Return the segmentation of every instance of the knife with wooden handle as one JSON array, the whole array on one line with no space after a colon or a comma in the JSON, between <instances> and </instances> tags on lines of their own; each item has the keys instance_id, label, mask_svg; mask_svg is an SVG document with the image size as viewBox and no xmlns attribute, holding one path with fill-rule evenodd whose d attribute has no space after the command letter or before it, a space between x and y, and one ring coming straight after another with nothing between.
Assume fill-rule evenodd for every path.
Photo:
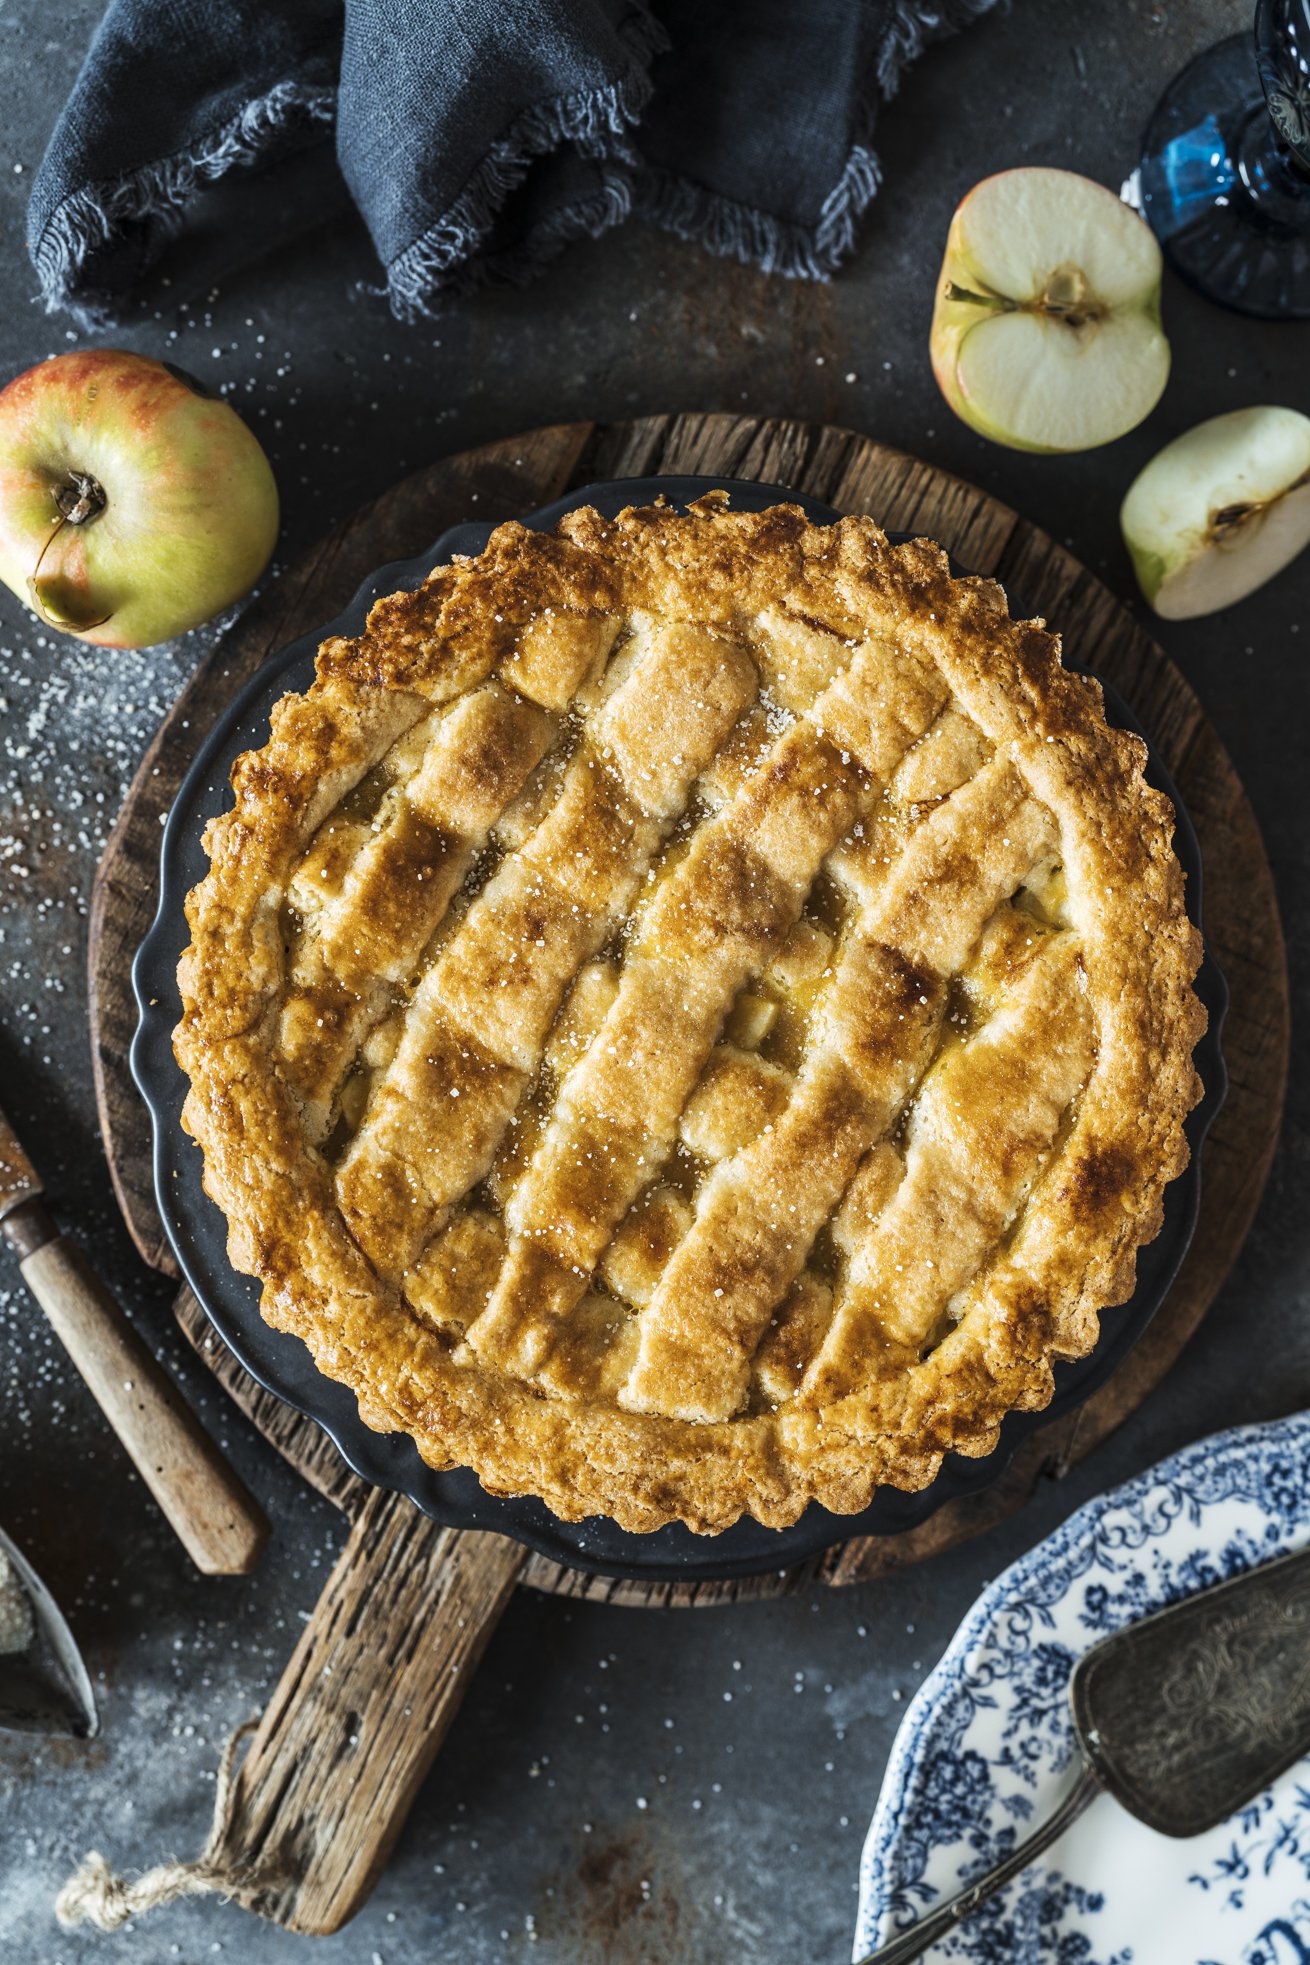
<instances>
[{"instance_id":1,"label":"knife with wooden handle","mask_svg":"<svg viewBox=\"0 0 1310 1965\"><path fill-rule=\"evenodd\" d=\"M5 1116L0 1111L0 1232L16 1252L24 1279L153 1496L196 1565L206 1574L245 1574L257 1565L270 1529L265 1515L82 1254L62 1236L45 1205L41 1181Z\"/></svg>"}]
</instances>

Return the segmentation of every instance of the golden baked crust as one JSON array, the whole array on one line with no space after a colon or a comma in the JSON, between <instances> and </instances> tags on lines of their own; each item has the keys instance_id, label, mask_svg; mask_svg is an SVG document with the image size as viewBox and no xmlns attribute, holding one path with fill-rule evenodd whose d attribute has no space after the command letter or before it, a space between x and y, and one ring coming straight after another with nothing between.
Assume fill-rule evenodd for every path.
<instances>
[{"instance_id":1,"label":"golden baked crust","mask_svg":"<svg viewBox=\"0 0 1310 1965\"><path fill-rule=\"evenodd\" d=\"M262 1280L264 1318L306 1341L320 1369L351 1387L369 1426L410 1433L432 1466L471 1465L492 1492L537 1494L566 1519L601 1512L638 1531L676 1519L713 1533L745 1514L784 1526L811 1501L854 1512L878 1485L924 1486L947 1450L986 1454L1007 1411L1049 1401L1053 1360L1089 1351L1101 1311L1132 1293L1137 1249L1159 1230L1164 1186L1187 1164L1183 1119L1200 1093L1191 1054L1206 1018L1191 988L1201 944L1186 916L1168 802L1143 782L1144 745L1105 723L1098 684L1067 672L1042 624L1011 621L995 583L951 577L942 549L924 540L893 547L866 517L815 528L796 506L737 513L717 494L689 510L574 511L551 536L503 524L482 552L374 605L364 635L323 644L312 689L275 707L270 742L233 766L234 807L207 827L211 871L191 895L176 1052L191 1081L183 1121L204 1149L206 1188L229 1218L231 1261Z\"/></svg>"}]
</instances>

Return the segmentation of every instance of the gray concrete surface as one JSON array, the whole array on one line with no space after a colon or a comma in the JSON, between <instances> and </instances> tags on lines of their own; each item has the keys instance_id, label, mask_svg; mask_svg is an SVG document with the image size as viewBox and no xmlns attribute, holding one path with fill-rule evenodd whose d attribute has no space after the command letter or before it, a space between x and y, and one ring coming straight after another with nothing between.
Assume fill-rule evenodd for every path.
<instances>
[{"instance_id":1,"label":"gray concrete surface","mask_svg":"<svg viewBox=\"0 0 1310 1965\"><path fill-rule=\"evenodd\" d=\"M1121 490L1156 446L1204 414L1259 400L1307 404L1307 329L1244 323L1170 283L1165 302L1176 367L1163 402L1142 430L1104 451L1060 462L990 448L957 423L936 394L925 350L933 277L952 206L972 181L1005 164L1055 161L1117 185L1158 88L1190 52L1250 20L1250 0L1106 0L1097 9L1015 0L1012 10L928 59L879 132L886 180L854 264L832 287L786 286L648 232L629 230L575 250L531 290L478 297L429 327L402 328L358 287L372 273L365 239L349 227L322 232L111 339L169 356L233 390L272 454L286 497L285 557L397 475L443 451L558 417L737 406L852 424L977 480L1045 524L1126 597L1132 586L1115 519ZM1250 1244L1199 1336L1165 1386L1090 1464L968 1550L851 1593L695 1615L575 1608L522 1593L511 1608L377 1893L353 1927L311 1949L328 1965L431 1965L431 1961L840 1961L848 1952L860 1844L904 1703L987 1578L1090 1495L1204 1431L1309 1401L1306 1047L1299 1040L1284 1148ZM267 1695L341 1539L340 1518L308 1493L206 1384L171 1327L168 1286L141 1269L117 1220L96 1133L87 1054L84 960L87 897L97 853L143 746L203 646L199 637L140 655L99 655L40 633L16 601L0 597L0 1087L45 1170L53 1198L268 1504L277 1538L261 1574L247 1582L204 1581L191 1572L0 1254L0 1515L62 1597L100 1687L104 1732L89 1749L0 1740L0 1958L23 1965L240 1957L248 1965L280 1964L311 1947L212 1900L178 1905L113 1938L59 1932L50 1909L57 1886L89 1845L132 1867L202 1843L221 1741ZM1253 793L1280 884L1302 1011L1307 952L1305 769L1310 568L1305 561L1236 611L1162 635L1210 707ZM21 227L30 177L98 12L97 0L0 0L0 376L78 342L33 305Z\"/></svg>"}]
</instances>

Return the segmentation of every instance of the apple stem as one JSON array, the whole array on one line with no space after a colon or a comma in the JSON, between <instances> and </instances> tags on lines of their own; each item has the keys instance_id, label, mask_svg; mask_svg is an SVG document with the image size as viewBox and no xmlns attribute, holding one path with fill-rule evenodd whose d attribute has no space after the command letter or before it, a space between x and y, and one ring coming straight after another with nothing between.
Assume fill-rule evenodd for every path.
<instances>
[{"instance_id":1,"label":"apple stem","mask_svg":"<svg viewBox=\"0 0 1310 1965\"><path fill-rule=\"evenodd\" d=\"M73 493L71 510L62 512L46 540L28 582L29 593L35 610L47 624L61 631L84 633L108 622L110 614L93 619L76 618L74 610L70 610L62 616L48 607L41 581L41 570L49 549L67 524L83 524L98 514L106 501L104 492L95 480L78 473L70 473L70 477L83 483ZM72 490L70 486L61 486L55 493L56 504L61 503L60 493ZM91 501L80 517L74 516L84 500ZM100 502L95 504L93 494L98 495Z\"/></svg>"},{"instance_id":2,"label":"apple stem","mask_svg":"<svg viewBox=\"0 0 1310 1965\"><path fill-rule=\"evenodd\" d=\"M948 282L945 289L945 298L949 301L980 306L1000 311L1017 311L1019 303L997 294L989 293L982 293L960 286L953 282Z\"/></svg>"}]
</instances>

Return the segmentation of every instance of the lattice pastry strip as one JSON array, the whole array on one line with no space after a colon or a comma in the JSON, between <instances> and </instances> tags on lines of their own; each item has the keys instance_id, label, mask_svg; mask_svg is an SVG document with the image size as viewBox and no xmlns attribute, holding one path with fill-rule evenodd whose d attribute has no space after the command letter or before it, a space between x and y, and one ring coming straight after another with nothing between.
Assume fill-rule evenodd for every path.
<instances>
[{"instance_id":1,"label":"lattice pastry strip","mask_svg":"<svg viewBox=\"0 0 1310 1965\"><path fill-rule=\"evenodd\" d=\"M806 1270L772 1316L756 1350L751 1367L751 1410L775 1412L794 1398L831 1322L833 1292L830 1282Z\"/></svg>"},{"instance_id":2,"label":"lattice pastry strip","mask_svg":"<svg viewBox=\"0 0 1310 1965\"><path fill-rule=\"evenodd\" d=\"M1076 984L1078 944L1072 935L1046 936L1003 1007L965 1043L954 1047L931 1074L911 1115L906 1141L904 1176L880 1212L866 1222L835 1303L833 1322L800 1390L803 1399L824 1405L852 1389L869 1355L887 1350L913 1357L942 1333L953 1300L982 1268L1030 1192L1076 1095L1086 1081L1092 1062L1091 1020Z\"/></svg>"},{"instance_id":3,"label":"lattice pastry strip","mask_svg":"<svg viewBox=\"0 0 1310 1965\"><path fill-rule=\"evenodd\" d=\"M293 880L292 895L299 895L305 926L290 957L291 978L279 1030L282 1055L313 1109L305 1117L311 1139L325 1135L342 1077L393 990L407 979L437 928L496 818L544 753L554 733L551 721L539 710L491 682L419 725L425 740L369 825L351 828L353 853L319 894ZM412 744L413 730L388 755ZM319 851L315 871L325 868L326 855Z\"/></svg>"},{"instance_id":4,"label":"lattice pastry strip","mask_svg":"<svg viewBox=\"0 0 1310 1965\"><path fill-rule=\"evenodd\" d=\"M449 1207L482 1178L536 1068L548 1028L574 975L621 922L663 832L698 774L754 693L756 674L743 649L674 623L647 631L640 658L606 703L566 772L559 798L520 850L492 879L447 941L411 1002L400 1046L370 1102L364 1127L342 1162L337 1185L344 1215L375 1264L398 1277L412 1265ZM645 705L667 693L680 680L679 712L654 721Z\"/></svg>"},{"instance_id":5,"label":"lattice pastry strip","mask_svg":"<svg viewBox=\"0 0 1310 1965\"><path fill-rule=\"evenodd\" d=\"M205 1149L207 1187L229 1215L232 1260L261 1276L264 1315L305 1338L322 1368L353 1386L368 1424L407 1430L433 1465L472 1464L495 1491L536 1493L570 1517L601 1509L637 1530L675 1519L716 1531L745 1511L782 1526L813 1499L839 1511L863 1507L879 1481L924 1485L948 1450L986 1453L1006 1412L1049 1396L1052 1358L1087 1350L1100 1312L1130 1291L1136 1247L1156 1230L1164 1185L1183 1164L1200 1011L1189 985L1198 960L1163 800L1145 786L1138 740L1107 728L1094 684L1065 672L1040 624L1010 622L999 589L954 577L935 546L890 547L868 519L816 529L794 508L736 514L717 498L689 512L573 513L553 536L503 526L484 552L376 605L359 639L324 643L313 689L278 706L269 744L234 768L234 808L207 831L212 872L191 897L177 1051L192 1081L183 1117Z\"/></svg>"},{"instance_id":6,"label":"lattice pastry strip","mask_svg":"<svg viewBox=\"0 0 1310 1965\"><path fill-rule=\"evenodd\" d=\"M592 1044L561 1087L561 1108L515 1193L509 1215L513 1236L507 1266L487 1308L468 1333L474 1352L523 1377L538 1372L558 1334L557 1325L584 1296L586 1278L651 1172L671 1149L680 1118L734 997L784 944L823 860L875 795L876 771L886 772L931 721L942 700L929 675L906 663L906 686L894 701L886 685L891 659L885 647L870 643L851 648L809 713L781 736L733 800L705 824L643 913L615 1000Z\"/></svg>"},{"instance_id":7,"label":"lattice pastry strip","mask_svg":"<svg viewBox=\"0 0 1310 1965\"><path fill-rule=\"evenodd\" d=\"M730 1419L746 1394L751 1358L777 1303L802 1271L816 1235L837 1207L862 1157L890 1130L930 1060L946 1003L946 981L976 943L987 917L1014 888L1050 836L1048 819L1005 768L991 770L947 800L917 834L885 889L852 927L814 1019L804 1068L780 1117L706 1184L693 1228L642 1314L639 1359L621 1397L634 1408L701 1422ZM960 840L990 832L986 853L972 856L967 887L960 892Z\"/></svg>"}]
</instances>

